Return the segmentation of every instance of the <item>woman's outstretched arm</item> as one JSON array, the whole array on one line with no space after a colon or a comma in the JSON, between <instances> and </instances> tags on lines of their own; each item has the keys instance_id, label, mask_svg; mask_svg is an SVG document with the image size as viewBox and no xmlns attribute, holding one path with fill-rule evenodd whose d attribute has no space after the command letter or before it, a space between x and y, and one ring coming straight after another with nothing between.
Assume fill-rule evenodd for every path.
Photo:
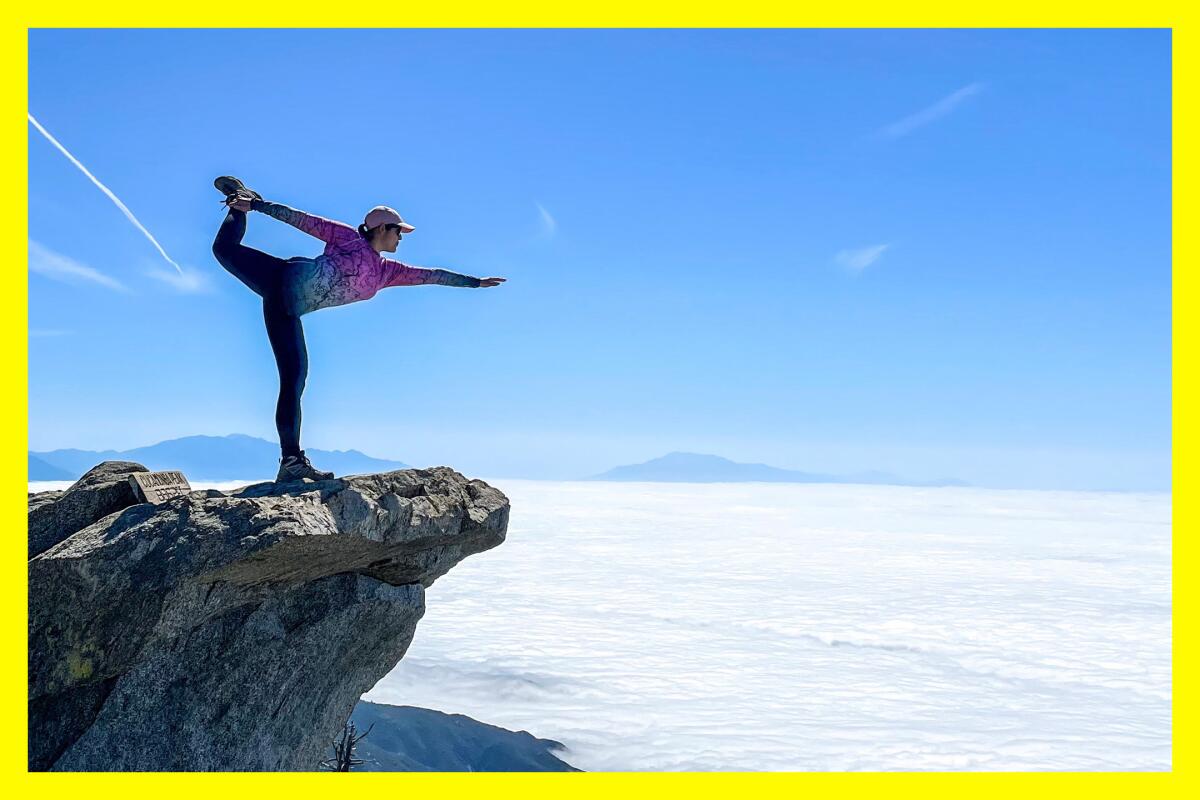
<instances>
[{"instance_id":1,"label":"woman's outstretched arm","mask_svg":"<svg viewBox=\"0 0 1200 800\"><path fill-rule=\"evenodd\" d=\"M412 266L389 259L383 259L385 272L383 287L434 284L459 287L476 288L480 287L481 279L441 269L431 269Z\"/></svg>"},{"instance_id":2,"label":"woman's outstretched arm","mask_svg":"<svg viewBox=\"0 0 1200 800\"><path fill-rule=\"evenodd\" d=\"M355 228L344 223L320 217L277 203L256 199L251 202L251 208L285 222L327 243L341 241L351 237L358 237L359 233Z\"/></svg>"}]
</instances>

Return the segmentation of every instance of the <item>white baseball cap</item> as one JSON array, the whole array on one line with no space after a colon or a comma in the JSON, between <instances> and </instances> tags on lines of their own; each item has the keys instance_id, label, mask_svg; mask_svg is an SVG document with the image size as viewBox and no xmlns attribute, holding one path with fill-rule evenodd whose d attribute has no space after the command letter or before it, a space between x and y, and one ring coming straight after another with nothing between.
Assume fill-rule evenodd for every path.
<instances>
[{"instance_id":1,"label":"white baseball cap","mask_svg":"<svg viewBox=\"0 0 1200 800\"><path fill-rule=\"evenodd\" d=\"M397 211L387 206L375 206L366 216L364 222L366 228L371 229L381 225L390 224L394 224L399 226L402 232L407 233L412 232L415 228L404 221Z\"/></svg>"}]
</instances>

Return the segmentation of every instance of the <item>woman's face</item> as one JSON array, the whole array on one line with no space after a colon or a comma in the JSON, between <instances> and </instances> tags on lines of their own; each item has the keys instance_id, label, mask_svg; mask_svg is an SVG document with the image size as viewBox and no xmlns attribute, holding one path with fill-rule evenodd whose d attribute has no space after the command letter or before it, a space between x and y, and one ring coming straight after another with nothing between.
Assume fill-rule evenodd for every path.
<instances>
[{"instance_id":1,"label":"woman's face","mask_svg":"<svg viewBox=\"0 0 1200 800\"><path fill-rule=\"evenodd\" d=\"M380 245L383 251L390 252L395 252L399 244L403 237L399 227L395 225L389 224L384 226L380 241Z\"/></svg>"}]
</instances>

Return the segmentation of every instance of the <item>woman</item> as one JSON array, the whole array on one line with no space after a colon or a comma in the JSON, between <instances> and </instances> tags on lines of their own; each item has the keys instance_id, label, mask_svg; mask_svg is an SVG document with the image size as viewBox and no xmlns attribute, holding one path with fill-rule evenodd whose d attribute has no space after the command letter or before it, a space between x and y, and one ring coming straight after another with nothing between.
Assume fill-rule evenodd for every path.
<instances>
[{"instance_id":1,"label":"woman","mask_svg":"<svg viewBox=\"0 0 1200 800\"><path fill-rule=\"evenodd\" d=\"M213 242L213 253L222 266L262 298L267 332L278 367L280 382L276 421L282 453L276 481L333 479L333 473L316 470L299 446L301 419L301 398L307 374L307 354L300 317L313 310L369 299L381 288L434 283L442 285L477 288L493 287L507 280L499 277L477 278L443 270L414 267L382 257L382 252L394 252L405 234L415 230L393 209L378 205L367 214L364 223L357 228L266 201L235 177L223 176L213 181L229 210ZM315 258L295 257L284 260L241 244L250 210L262 212L290 224L326 243L323 254Z\"/></svg>"}]
</instances>

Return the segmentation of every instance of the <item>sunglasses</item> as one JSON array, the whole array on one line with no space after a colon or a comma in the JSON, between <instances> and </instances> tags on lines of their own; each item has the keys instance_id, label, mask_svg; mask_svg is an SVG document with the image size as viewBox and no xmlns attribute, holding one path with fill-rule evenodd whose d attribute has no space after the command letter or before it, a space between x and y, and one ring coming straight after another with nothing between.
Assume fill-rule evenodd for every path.
<instances>
[{"instance_id":1,"label":"sunglasses","mask_svg":"<svg viewBox=\"0 0 1200 800\"><path fill-rule=\"evenodd\" d=\"M393 231L399 235L403 235L403 231L400 225L396 224L387 224L385 228L389 231Z\"/></svg>"}]
</instances>

